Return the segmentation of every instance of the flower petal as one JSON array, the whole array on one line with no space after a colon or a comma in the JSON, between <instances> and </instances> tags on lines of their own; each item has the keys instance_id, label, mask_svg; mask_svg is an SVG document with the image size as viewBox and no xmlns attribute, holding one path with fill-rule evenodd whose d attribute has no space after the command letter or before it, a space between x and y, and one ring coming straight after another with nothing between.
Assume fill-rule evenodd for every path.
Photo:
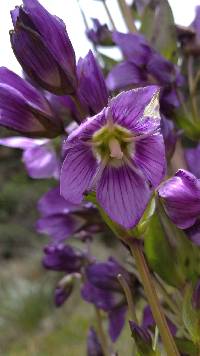
<instances>
[{"instance_id":1,"label":"flower petal","mask_svg":"<svg viewBox=\"0 0 200 356\"><path fill-rule=\"evenodd\" d=\"M161 198L163 202L164 207L167 214L170 218L179 228L184 229L191 227L195 222L197 218L200 213L200 181L194 176L190 173L184 170L179 170L174 177L164 182L158 190L158 193Z\"/></svg>"},{"instance_id":2,"label":"flower petal","mask_svg":"<svg viewBox=\"0 0 200 356\"><path fill-rule=\"evenodd\" d=\"M106 82L109 89L109 90L113 90L125 88L129 86L129 85L140 84L140 85L146 81L146 77L143 70L133 63L126 61L123 62L118 64L112 68L107 77Z\"/></svg>"},{"instance_id":3,"label":"flower petal","mask_svg":"<svg viewBox=\"0 0 200 356\"><path fill-rule=\"evenodd\" d=\"M40 146L36 146L31 148L24 151L23 156L23 161L30 176L30 177L38 179L49 178L51 177L58 178L59 174L59 162L55 152L53 148L49 145L42 145Z\"/></svg>"},{"instance_id":4,"label":"flower petal","mask_svg":"<svg viewBox=\"0 0 200 356\"><path fill-rule=\"evenodd\" d=\"M67 214L69 213L77 210L79 206L68 203L60 194L60 189L61 188L57 187L50 190L41 197L38 203L38 209L42 216L50 216L56 214Z\"/></svg>"},{"instance_id":5,"label":"flower petal","mask_svg":"<svg viewBox=\"0 0 200 356\"><path fill-rule=\"evenodd\" d=\"M160 123L160 118L156 111L156 116L154 112L156 109L157 111L159 102L158 101L158 95L159 91L157 86L149 86L135 89L125 92L120 93L118 96L111 100L109 105L111 109L114 122L131 130L135 133L145 132L146 134L147 128L149 132L150 131L159 127Z\"/></svg>"},{"instance_id":6,"label":"flower petal","mask_svg":"<svg viewBox=\"0 0 200 356\"><path fill-rule=\"evenodd\" d=\"M138 173L138 174L129 167L126 164L118 168L112 167L106 167L101 177L97 187L97 199L103 208L110 217L112 219L119 224L127 228L131 228L135 226L139 221L142 216L150 198L150 190L146 182L144 177Z\"/></svg>"},{"instance_id":7,"label":"flower petal","mask_svg":"<svg viewBox=\"0 0 200 356\"><path fill-rule=\"evenodd\" d=\"M122 330L125 323L125 317L127 309L127 307L126 305L122 305L122 306L116 308L109 312L109 334L111 338L112 341L115 342L119 336Z\"/></svg>"},{"instance_id":8,"label":"flower petal","mask_svg":"<svg viewBox=\"0 0 200 356\"><path fill-rule=\"evenodd\" d=\"M158 134L153 135L149 136L136 142L134 155L133 160L136 166L139 167L146 177L149 182L155 187L159 184L164 175L166 166L165 159L165 148L163 139L162 135Z\"/></svg>"},{"instance_id":9,"label":"flower petal","mask_svg":"<svg viewBox=\"0 0 200 356\"><path fill-rule=\"evenodd\" d=\"M63 164L61 172L61 180L60 178L61 186L61 195L68 201L77 204L82 201L84 192L89 188L97 168L97 164L96 160L93 155L90 147L85 146L82 144L76 144L73 148L69 148L67 152L66 157Z\"/></svg>"}]
</instances>

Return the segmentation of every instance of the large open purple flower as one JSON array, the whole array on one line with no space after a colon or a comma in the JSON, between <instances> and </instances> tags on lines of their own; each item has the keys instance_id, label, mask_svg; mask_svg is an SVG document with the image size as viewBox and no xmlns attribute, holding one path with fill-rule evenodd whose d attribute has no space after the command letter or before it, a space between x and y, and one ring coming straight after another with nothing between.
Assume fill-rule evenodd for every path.
<instances>
[{"instance_id":1,"label":"large open purple flower","mask_svg":"<svg viewBox=\"0 0 200 356\"><path fill-rule=\"evenodd\" d=\"M160 118L158 110L158 89L155 85L124 92L110 100L108 107L103 109L98 115L88 119L67 138L66 145L66 156L61 173L61 193L67 201L78 204L82 201L84 193L91 190L96 190L97 200L111 218L118 223L127 228L135 226L140 219L150 199L152 187L158 186L163 176L165 168L165 152L163 138L160 132Z\"/></svg>"}]
</instances>

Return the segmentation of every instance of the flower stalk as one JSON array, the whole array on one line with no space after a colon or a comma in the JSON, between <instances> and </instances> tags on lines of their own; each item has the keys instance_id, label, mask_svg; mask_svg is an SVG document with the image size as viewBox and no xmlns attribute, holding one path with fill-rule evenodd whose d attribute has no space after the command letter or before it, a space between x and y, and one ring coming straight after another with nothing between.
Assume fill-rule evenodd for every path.
<instances>
[{"instance_id":1,"label":"flower stalk","mask_svg":"<svg viewBox=\"0 0 200 356\"><path fill-rule=\"evenodd\" d=\"M128 284L125 279L122 275L123 274L118 274L118 276L117 277L119 282L122 287L123 290L125 294L128 305L129 312L132 319L133 320L137 323L138 323L137 317L135 312L135 308L133 300L133 297L130 289Z\"/></svg>"},{"instance_id":2,"label":"flower stalk","mask_svg":"<svg viewBox=\"0 0 200 356\"><path fill-rule=\"evenodd\" d=\"M130 240L129 238L128 244L131 250L132 255L134 256L136 265L144 288L145 292L147 298L160 333L163 343L167 353L167 355L172 356L178 356L180 355L174 340L172 336L167 323L157 295L155 289L145 258L143 254L142 248L140 242L135 239Z\"/></svg>"},{"instance_id":3,"label":"flower stalk","mask_svg":"<svg viewBox=\"0 0 200 356\"><path fill-rule=\"evenodd\" d=\"M99 309L96 306L95 308L97 324L97 329L100 342L104 355L105 356L110 356L109 348L107 339L103 329L102 320L101 314Z\"/></svg>"}]
</instances>

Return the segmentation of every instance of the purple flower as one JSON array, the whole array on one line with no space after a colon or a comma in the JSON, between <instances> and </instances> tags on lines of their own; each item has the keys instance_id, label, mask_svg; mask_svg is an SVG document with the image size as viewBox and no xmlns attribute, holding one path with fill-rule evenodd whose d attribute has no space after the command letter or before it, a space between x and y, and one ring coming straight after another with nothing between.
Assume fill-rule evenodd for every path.
<instances>
[{"instance_id":1,"label":"purple flower","mask_svg":"<svg viewBox=\"0 0 200 356\"><path fill-rule=\"evenodd\" d=\"M0 139L0 145L1 145L13 148L18 148L23 150L23 154L22 159L24 163L29 176L35 179L52 178L50 177L58 178L59 174L59 162L55 152L51 145L50 140L46 139L34 139L23 137L16 136L18 137L9 137Z\"/></svg>"},{"instance_id":2,"label":"purple flower","mask_svg":"<svg viewBox=\"0 0 200 356\"><path fill-rule=\"evenodd\" d=\"M96 114L103 109L103 107L107 105L108 101L108 94L102 71L101 70L92 52L90 50L86 57L80 58L77 65L78 87L78 95L79 99L88 111L90 115Z\"/></svg>"},{"instance_id":3,"label":"purple flower","mask_svg":"<svg viewBox=\"0 0 200 356\"><path fill-rule=\"evenodd\" d=\"M200 180L190 173L184 170L178 170L174 177L169 179L160 186L158 193L163 203L166 213L177 226L182 229L186 229L192 226L196 221L200 213Z\"/></svg>"},{"instance_id":4,"label":"purple flower","mask_svg":"<svg viewBox=\"0 0 200 356\"><path fill-rule=\"evenodd\" d=\"M111 45L113 44L112 39L112 34L110 30L108 28L107 24L101 25L101 24L98 19L94 18L92 19L93 23L93 28L86 31L86 34L88 38L93 44L98 45L102 45L104 46Z\"/></svg>"},{"instance_id":5,"label":"purple flower","mask_svg":"<svg viewBox=\"0 0 200 356\"><path fill-rule=\"evenodd\" d=\"M96 333L93 327L92 326L89 330L87 340L87 356L103 356L103 352L100 344Z\"/></svg>"},{"instance_id":6,"label":"purple flower","mask_svg":"<svg viewBox=\"0 0 200 356\"><path fill-rule=\"evenodd\" d=\"M63 271L67 273L69 273L80 272L80 271L85 259L85 255L80 251L77 249L65 244L59 243L60 244L49 245L44 248L44 253L43 264L46 269L49 269L55 271Z\"/></svg>"},{"instance_id":7,"label":"purple flower","mask_svg":"<svg viewBox=\"0 0 200 356\"><path fill-rule=\"evenodd\" d=\"M62 280L59 283L55 290L54 295L54 301L56 306L58 307L62 306L72 293L74 285L74 279L73 274L69 274L65 276L64 276Z\"/></svg>"},{"instance_id":8,"label":"purple flower","mask_svg":"<svg viewBox=\"0 0 200 356\"><path fill-rule=\"evenodd\" d=\"M38 90L14 73L6 68L2 67L0 69L0 125L19 132L27 136L38 137L46 137L53 138L64 132L61 121L58 119L52 111L48 102L44 96Z\"/></svg>"},{"instance_id":9,"label":"purple flower","mask_svg":"<svg viewBox=\"0 0 200 356\"><path fill-rule=\"evenodd\" d=\"M82 201L84 193L92 189L96 189L97 200L111 218L118 223L127 228L135 226L140 219L147 205L151 195L151 188L157 186L160 182L164 174L165 168L165 150L162 136L160 133L160 119L158 111L158 89L154 86L149 86L144 88L123 92L109 102L108 107L103 109L98 115L88 119L76 130L69 136L66 142L66 156L61 173L61 193L67 201L78 204Z\"/></svg>"},{"instance_id":10,"label":"purple flower","mask_svg":"<svg viewBox=\"0 0 200 356\"><path fill-rule=\"evenodd\" d=\"M56 241L61 241L67 239L85 225L85 219L75 213L82 212L82 207L69 203L61 196L60 197L59 187L56 187L44 194L38 203L38 209L42 216L37 222L36 226L37 232L49 235Z\"/></svg>"},{"instance_id":11,"label":"purple flower","mask_svg":"<svg viewBox=\"0 0 200 356\"><path fill-rule=\"evenodd\" d=\"M76 68L74 51L66 31L65 25L62 20L57 17L52 15L36 0L23 0L23 7L16 7L11 13L11 15L14 27L14 31L11 31L11 42L13 50L18 60L27 74L43 88L49 91L60 95L75 92L77 82L75 68Z\"/></svg>"},{"instance_id":12,"label":"purple flower","mask_svg":"<svg viewBox=\"0 0 200 356\"><path fill-rule=\"evenodd\" d=\"M87 279L81 291L83 299L108 313L109 323L109 334L112 340L112 341L116 341L124 325L125 319L125 314L127 309L126 300L125 296L117 278L118 274L122 274L129 284L131 289L133 287L131 279L131 274L127 271L113 258L109 258L107 262L96 262L92 263L87 267L85 271Z\"/></svg>"},{"instance_id":13,"label":"purple flower","mask_svg":"<svg viewBox=\"0 0 200 356\"><path fill-rule=\"evenodd\" d=\"M133 321L129 321L129 323L132 335L136 343L137 347L140 352L145 355L150 353L151 355L152 349L152 341L151 336L147 328L139 326Z\"/></svg>"},{"instance_id":14,"label":"purple flower","mask_svg":"<svg viewBox=\"0 0 200 356\"><path fill-rule=\"evenodd\" d=\"M200 145L199 143L196 147L190 148L186 148L184 152L185 153L185 157L189 171L193 174L198 178L200 178Z\"/></svg>"}]
</instances>

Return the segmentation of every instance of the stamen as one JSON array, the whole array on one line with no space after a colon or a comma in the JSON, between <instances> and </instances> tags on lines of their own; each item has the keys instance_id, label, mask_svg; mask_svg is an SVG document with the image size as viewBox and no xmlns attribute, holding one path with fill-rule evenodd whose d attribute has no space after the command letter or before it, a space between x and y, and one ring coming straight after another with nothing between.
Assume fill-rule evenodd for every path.
<instances>
[{"instance_id":1,"label":"stamen","mask_svg":"<svg viewBox=\"0 0 200 356\"><path fill-rule=\"evenodd\" d=\"M122 159L123 157L123 153L121 149L121 147L119 141L114 138L110 139L108 144L109 146L110 152L110 156L111 158Z\"/></svg>"}]
</instances>

